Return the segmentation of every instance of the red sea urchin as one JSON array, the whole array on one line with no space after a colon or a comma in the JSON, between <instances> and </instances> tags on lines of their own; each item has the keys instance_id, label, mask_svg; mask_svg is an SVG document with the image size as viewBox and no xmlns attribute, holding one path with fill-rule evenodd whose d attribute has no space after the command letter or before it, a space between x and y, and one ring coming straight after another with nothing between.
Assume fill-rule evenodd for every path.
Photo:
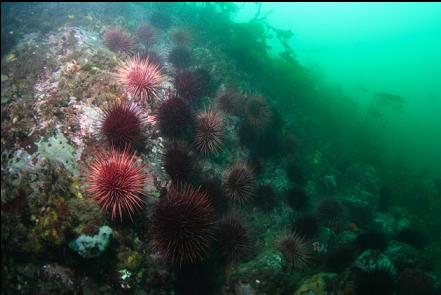
<instances>
[{"instance_id":1,"label":"red sea urchin","mask_svg":"<svg viewBox=\"0 0 441 295\"><path fill-rule=\"evenodd\" d=\"M206 154L220 150L220 146L222 141L223 129L223 119L220 113L210 107L208 110L198 114L197 119L197 123L195 139L195 145L198 151L206 155Z\"/></svg>"},{"instance_id":2,"label":"red sea urchin","mask_svg":"<svg viewBox=\"0 0 441 295\"><path fill-rule=\"evenodd\" d=\"M120 83L125 87L127 92L133 96L141 99L151 101L153 97L157 96L160 89L160 85L164 78L163 74L161 73L160 66L151 62L148 58L142 59L138 56L130 58L125 62L120 65L117 73L117 77Z\"/></svg>"},{"instance_id":3,"label":"red sea urchin","mask_svg":"<svg viewBox=\"0 0 441 295\"><path fill-rule=\"evenodd\" d=\"M180 265L197 262L203 259L214 236L213 208L207 195L202 191L186 184L178 184L170 187L167 192L157 203L150 217L151 223L151 235L154 248L159 251L163 259L173 264Z\"/></svg>"},{"instance_id":4,"label":"red sea urchin","mask_svg":"<svg viewBox=\"0 0 441 295\"><path fill-rule=\"evenodd\" d=\"M101 123L101 128L102 132L111 145L119 149L122 149L133 144L141 138L141 132L143 123L141 111L139 109L135 104L126 102L120 102L122 101L113 103L109 106L103 109L103 117Z\"/></svg>"},{"instance_id":5,"label":"red sea urchin","mask_svg":"<svg viewBox=\"0 0 441 295\"><path fill-rule=\"evenodd\" d=\"M226 194L233 202L242 203L249 200L251 197L254 186L254 176L252 171L247 164L240 162L230 167L226 172L224 176L224 182L223 184Z\"/></svg>"},{"instance_id":6,"label":"red sea urchin","mask_svg":"<svg viewBox=\"0 0 441 295\"><path fill-rule=\"evenodd\" d=\"M302 269L309 265L310 261L312 257L312 248L306 240L295 232L291 232L280 237L277 242L277 247L291 265L296 269Z\"/></svg>"},{"instance_id":7,"label":"red sea urchin","mask_svg":"<svg viewBox=\"0 0 441 295\"><path fill-rule=\"evenodd\" d=\"M90 172L87 181L87 191L95 201L96 200L103 210L108 211L110 210L112 219L119 217L121 221L127 214L131 219L136 209L142 208L143 202L141 198L146 177L146 175L143 170L144 165L138 162L137 157L131 154L126 150L121 152L113 149L109 152L104 152L98 155L96 159L90 164L89 168Z\"/></svg>"},{"instance_id":8,"label":"red sea urchin","mask_svg":"<svg viewBox=\"0 0 441 295\"><path fill-rule=\"evenodd\" d=\"M129 34L118 27L110 27L104 32L103 37L103 42L108 48L114 52L119 52L130 53L133 49L134 43L132 38Z\"/></svg>"}]
</instances>

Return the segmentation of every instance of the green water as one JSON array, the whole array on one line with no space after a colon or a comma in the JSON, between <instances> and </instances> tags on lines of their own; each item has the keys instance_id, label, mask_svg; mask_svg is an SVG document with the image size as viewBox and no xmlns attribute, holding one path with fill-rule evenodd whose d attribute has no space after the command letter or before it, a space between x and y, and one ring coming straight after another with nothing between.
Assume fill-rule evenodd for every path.
<instances>
[{"instance_id":1,"label":"green water","mask_svg":"<svg viewBox=\"0 0 441 295\"><path fill-rule=\"evenodd\" d=\"M439 3L306 3L262 3L260 15L267 15L268 22L280 29L290 29L294 34L289 43L294 49L300 63L313 70L320 79L334 86L338 86L359 105L358 116L364 116L371 100L373 92L382 91L398 94L406 98L407 104L402 114L391 119L379 139L386 149L389 157L400 157L415 169L428 169L441 174L441 114L441 27L441 8ZM239 21L248 21L253 18L256 12L256 3L243 4L235 19ZM269 45L274 45L276 53L281 45L270 41Z\"/></svg>"},{"instance_id":2,"label":"green water","mask_svg":"<svg viewBox=\"0 0 441 295\"><path fill-rule=\"evenodd\" d=\"M272 295L440 295L441 291L441 3L250 3L235 2L157 3L152 2L44 3L1 3L1 294L25 294Z\"/></svg>"}]
</instances>

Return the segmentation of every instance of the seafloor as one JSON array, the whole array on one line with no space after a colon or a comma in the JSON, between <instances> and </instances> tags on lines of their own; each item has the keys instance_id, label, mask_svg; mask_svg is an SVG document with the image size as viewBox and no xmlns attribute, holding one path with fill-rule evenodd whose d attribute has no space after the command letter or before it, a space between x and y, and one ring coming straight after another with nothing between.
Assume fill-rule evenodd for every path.
<instances>
[{"instance_id":1,"label":"seafloor","mask_svg":"<svg viewBox=\"0 0 441 295\"><path fill-rule=\"evenodd\" d=\"M256 16L248 23L235 23L231 21L238 8L231 4L12 4L2 3L1 46L1 289L2 294L325 294L419 294L439 294L441 278L441 213L440 181L381 160L369 138L348 140L355 104L340 91L323 83L308 70L297 63L295 54L287 44L293 33L269 26L256 6ZM146 58L157 66L160 81L147 90L126 83L150 78L120 74L120 69L130 60L137 62ZM128 176L113 166L102 172L119 156L135 175ZM104 122L120 126L124 136L116 138ZM118 116L112 117L112 107L133 106L132 112L119 110ZM280 45L280 55L270 54L268 43ZM125 115L139 120L138 124L124 126ZM131 192L143 201L139 204L127 196Z\"/></svg>"}]
</instances>

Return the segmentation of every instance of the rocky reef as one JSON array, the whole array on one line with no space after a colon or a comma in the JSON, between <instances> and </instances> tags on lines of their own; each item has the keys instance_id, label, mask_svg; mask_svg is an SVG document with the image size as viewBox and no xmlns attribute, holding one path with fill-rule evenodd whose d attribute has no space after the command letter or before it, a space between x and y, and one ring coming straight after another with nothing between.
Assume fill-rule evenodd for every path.
<instances>
[{"instance_id":1,"label":"rocky reef","mask_svg":"<svg viewBox=\"0 0 441 295\"><path fill-rule=\"evenodd\" d=\"M2 5L1 128L1 196L2 294L316 294L439 294L441 286L441 222L432 222L441 206L435 179L427 178L407 191L422 194L430 205L420 204L418 212L404 186L388 189L392 183L399 186L417 178L410 173L392 178L385 167L360 156L328 130L340 127L336 120L329 126L324 122L336 114L320 112L313 97L327 97L324 89L309 70L298 64L286 42L293 35L269 25L259 13L249 23L235 23L233 17L238 8L232 3L106 3L41 3ZM267 44L275 37L282 45L284 54L274 56ZM396 202L401 194L407 203ZM366 293L365 286L371 286L374 291Z\"/></svg>"}]
</instances>

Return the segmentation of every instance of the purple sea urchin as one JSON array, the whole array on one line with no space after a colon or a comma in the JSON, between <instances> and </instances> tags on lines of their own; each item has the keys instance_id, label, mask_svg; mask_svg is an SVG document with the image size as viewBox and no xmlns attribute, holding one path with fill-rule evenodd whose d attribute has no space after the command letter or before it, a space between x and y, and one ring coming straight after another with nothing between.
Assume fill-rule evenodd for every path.
<instances>
[{"instance_id":1,"label":"purple sea urchin","mask_svg":"<svg viewBox=\"0 0 441 295\"><path fill-rule=\"evenodd\" d=\"M164 197L159 200L152 212L151 218L151 234L154 248L161 253L162 258L173 264L179 265L201 261L204 257L211 241L214 237L214 232L213 209L208 197L204 192L189 185L185 184L179 184L170 187Z\"/></svg>"},{"instance_id":2,"label":"purple sea urchin","mask_svg":"<svg viewBox=\"0 0 441 295\"><path fill-rule=\"evenodd\" d=\"M236 115L240 114L243 108L245 100L245 98L241 93L236 90L229 88L222 90L218 92L216 100L218 107L224 112L229 114Z\"/></svg>"},{"instance_id":3,"label":"purple sea urchin","mask_svg":"<svg viewBox=\"0 0 441 295\"><path fill-rule=\"evenodd\" d=\"M287 260L295 269L303 269L309 265L311 261L312 257L312 246L305 239L294 232L291 232L280 237L277 243L277 247Z\"/></svg>"},{"instance_id":4,"label":"purple sea urchin","mask_svg":"<svg viewBox=\"0 0 441 295\"><path fill-rule=\"evenodd\" d=\"M239 261L250 253L251 247L251 242L248 235L247 231L238 217L234 215L230 215L221 219L217 224L217 238L220 248L222 255L226 258L229 263L234 263Z\"/></svg>"},{"instance_id":5,"label":"purple sea urchin","mask_svg":"<svg viewBox=\"0 0 441 295\"><path fill-rule=\"evenodd\" d=\"M111 145L119 149L122 149L133 144L141 138L141 133L143 122L140 109L134 103L123 102L119 102L113 103L109 106L103 109L103 116L101 124L101 128L102 132Z\"/></svg>"},{"instance_id":6,"label":"purple sea urchin","mask_svg":"<svg viewBox=\"0 0 441 295\"><path fill-rule=\"evenodd\" d=\"M133 50L134 44L132 37L129 34L118 27L110 27L104 32L103 37L103 41L106 46L111 50L115 52L120 52L129 53Z\"/></svg>"},{"instance_id":7,"label":"purple sea urchin","mask_svg":"<svg viewBox=\"0 0 441 295\"><path fill-rule=\"evenodd\" d=\"M192 125L193 119L189 106L179 97L172 96L161 103L159 107L157 116L160 130L163 136L170 137L179 137L185 134L185 133L189 128Z\"/></svg>"},{"instance_id":8,"label":"purple sea urchin","mask_svg":"<svg viewBox=\"0 0 441 295\"><path fill-rule=\"evenodd\" d=\"M233 202L242 203L249 200L252 195L254 187L254 176L252 171L247 164L242 162L238 162L226 170L224 176L224 180L223 184L226 194Z\"/></svg>"},{"instance_id":9,"label":"purple sea urchin","mask_svg":"<svg viewBox=\"0 0 441 295\"><path fill-rule=\"evenodd\" d=\"M173 181L183 180L187 180L192 170L193 166L193 160L188 149L181 145L175 144L169 147L168 147L165 153L163 158L164 168L167 173Z\"/></svg>"},{"instance_id":10,"label":"purple sea urchin","mask_svg":"<svg viewBox=\"0 0 441 295\"><path fill-rule=\"evenodd\" d=\"M208 110L200 113L197 117L196 124L197 122L195 138L194 142L197 150L205 155L209 153L219 151L221 145L223 134L223 119L220 113L210 107Z\"/></svg>"}]
</instances>

